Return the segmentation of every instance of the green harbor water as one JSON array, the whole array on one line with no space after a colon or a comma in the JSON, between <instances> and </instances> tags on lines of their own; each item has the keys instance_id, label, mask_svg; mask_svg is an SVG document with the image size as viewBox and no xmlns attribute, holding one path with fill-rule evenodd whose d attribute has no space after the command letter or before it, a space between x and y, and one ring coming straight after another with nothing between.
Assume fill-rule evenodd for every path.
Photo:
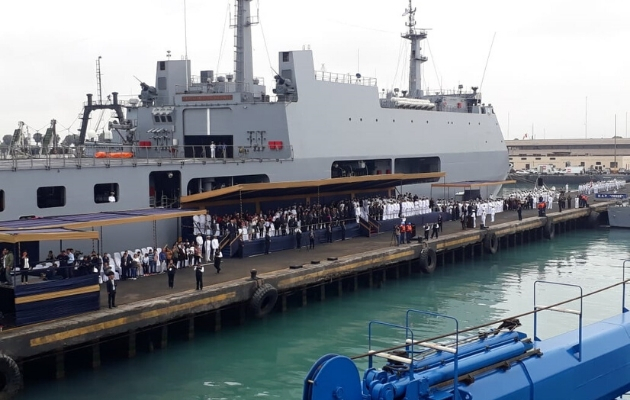
<instances>
[{"instance_id":1,"label":"green harbor water","mask_svg":"<svg viewBox=\"0 0 630 400\"><path fill-rule=\"evenodd\" d=\"M311 301L305 308L290 308L286 314L276 313L262 320L249 321L245 326L224 328L220 333L197 333L195 340L169 343L168 349L139 354L136 358L105 365L96 371L75 372L64 380L31 383L19 400L125 399L154 400L163 399L200 400L272 398L276 399L301 399L303 380L312 364L321 356L328 353L351 355L364 353L367 348L367 324L371 319L404 324L405 310L412 308L447 314L458 318L461 326L473 326L531 310L533 306L533 285L536 279L581 285L586 293L621 281L622 261L629 258L630 230L581 231L558 235L551 241L541 241L508 250L501 249L496 255L440 268L431 276L418 274L398 280L389 279L378 289L364 289L338 297L329 296L324 302ZM621 287L585 299L585 324L619 313L621 307ZM545 338L577 327L577 316L543 312L540 318L540 336ZM426 338L451 331L453 326L439 320L418 318L414 323L415 338ZM548 304L576 296L576 292L567 288L541 286L537 303ZM397 335L392 331L379 331L379 344L390 347ZM521 329L532 335L533 318L524 316ZM577 308L577 302L564 307ZM359 364L361 372L366 364Z\"/></svg>"}]
</instances>

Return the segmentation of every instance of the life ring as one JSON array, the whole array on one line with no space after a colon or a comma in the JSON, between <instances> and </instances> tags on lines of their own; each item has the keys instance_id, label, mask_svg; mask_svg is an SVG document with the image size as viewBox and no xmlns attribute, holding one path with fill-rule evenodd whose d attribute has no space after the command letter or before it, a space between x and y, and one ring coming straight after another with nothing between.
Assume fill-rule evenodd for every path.
<instances>
[{"instance_id":1,"label":"life ring","mask_svg":"<svg viewBox=\"0 0 630 400\"><path fill-rule=\"evenodd\" d=\"M22 376L16 362L8 356L0 352L0 372L4 386L0 386L0 398L13 398L19 391L22 387Z\"/></svg>"},{"instance_id":2,"label":"life ring","mask_svg":"<svg viewBox=\"0 0 630 400\"><path fill-rule=\"evenodd\" d=\"M489 253L492 254L496 254L499 248L499 242L495 232L488 232L485 236L483 244L484 249Z\"/></svg>"},{"instance_id":3,"label":"life ring","mask_svg":"<svg viewBox=\"0 0 630 400\"><path fill-rule=\"evenodd\" d=\"M555 235L555 225L552 220L548 219L546 224L543 229L543 237L547 239L553 239Z\"/></svg>"},{"instance_id":4,"label":"life ring","mask_svg":"<svg viewBox=\"0 0 630 400\"><path fill-rule=\"evenodd\" d=\"M254 293L250 302L250 307L258 319L266 315L272 311L277 301L278 295L277 289L270 284L262 284Z\"/></svg>"},{"instance_id":5,"label":"life ring","mask_svg":"<svg viewBox=\"0 0 630 400\"><path fill-rule=\"evenodd\" d=\"M425 273L430 274L434 272L436 268L437 264L437 255L435 250L431 248L427 248L422 250L420 254L419 261L420 269Z\"/></svg>"}]
</instances>

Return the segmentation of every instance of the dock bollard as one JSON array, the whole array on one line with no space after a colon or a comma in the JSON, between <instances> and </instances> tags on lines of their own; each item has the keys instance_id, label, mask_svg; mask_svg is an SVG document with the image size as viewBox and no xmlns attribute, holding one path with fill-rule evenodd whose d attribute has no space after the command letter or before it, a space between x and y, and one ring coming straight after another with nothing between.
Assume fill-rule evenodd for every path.
<instances>
[{"instance_id":1,"label":"dock bollard","mask_svg":"<svg viewBox=\"0 0 630 400\"><path fill-rule=\"evenodd\" d=\"M250 272L250 279L252 280L256 280L257 278L257 271L256 269L252 269Z\"/></svg>"}]
</instances>

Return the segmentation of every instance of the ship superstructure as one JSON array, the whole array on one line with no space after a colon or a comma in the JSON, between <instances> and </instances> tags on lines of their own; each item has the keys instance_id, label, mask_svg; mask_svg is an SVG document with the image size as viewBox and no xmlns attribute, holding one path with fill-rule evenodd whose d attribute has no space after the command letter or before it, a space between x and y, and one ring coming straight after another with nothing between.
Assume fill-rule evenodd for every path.
<instances>
[{"instance_id":1,"label":"ship superstructure","mask_svg":"<svg viewBox=\"0 0 630 400\"><path fill-rule=\"evenodd\" d=\"M237 0L235 6L235 70L233 74L219 74L205 69L194 76L189 59L175 60L168 56L156 63L155 83L142 82L138 98L122 102L114 92L107 100L87 96L78 143L72 148L59 147L54 131L34 150L15 145L0 163L0 174L3 184L0 194L0 220L9 220L31 215L39 216L173 206L180 196L243 183L323 179L343 176L400 173L445 172L449 182L478 180L499 181L505 179L508 168L508 154L493 106L483 104L477 88L468 93L462 91L423 93L420 80L421 63L427 60L421 53L420 43L427 33L415 28L415 9L409 4L406 38L412 43L409 91L390 91L381 96L375 79L362 76L316 71L311 50L279 52L277 71L271 92L253 73L251 30L256 21L251 12L251 0ZM108 141L88 140L87 122L93 110L112 110L117 117L110 124L112 136ZM430 184L407 189L420 194L429 194Z\"/></svg>"}]
</instances>

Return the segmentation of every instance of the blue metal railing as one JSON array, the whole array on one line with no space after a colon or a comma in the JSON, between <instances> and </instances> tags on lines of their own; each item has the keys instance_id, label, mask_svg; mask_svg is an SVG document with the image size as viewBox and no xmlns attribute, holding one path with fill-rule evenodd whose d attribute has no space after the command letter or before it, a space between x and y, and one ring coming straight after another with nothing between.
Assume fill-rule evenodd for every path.
<instances>
[{"instance_id":1,"label":"blue metal railing","mask_svg":"<svg viewBox=\"0 0 630 400\"><path fill-rule=\"evenodd\" d=\"M534 282L534 341L542 341L537 335L537 326L538 312L546 310L577 315L579 316L579 320L578 337L579 335L577 350L577 357L578 361L581 361L582 355L582 337L583 315L583 290L581 286L571 284L543 281L539 280ZM536 301L536 289L538 284L546 284L560 286L571 287L579 289L580 295L579 297L580 307L579 311L577 310L566 309L557 307L550 307L538 305Z\"/></svg>"}]
</instances>

